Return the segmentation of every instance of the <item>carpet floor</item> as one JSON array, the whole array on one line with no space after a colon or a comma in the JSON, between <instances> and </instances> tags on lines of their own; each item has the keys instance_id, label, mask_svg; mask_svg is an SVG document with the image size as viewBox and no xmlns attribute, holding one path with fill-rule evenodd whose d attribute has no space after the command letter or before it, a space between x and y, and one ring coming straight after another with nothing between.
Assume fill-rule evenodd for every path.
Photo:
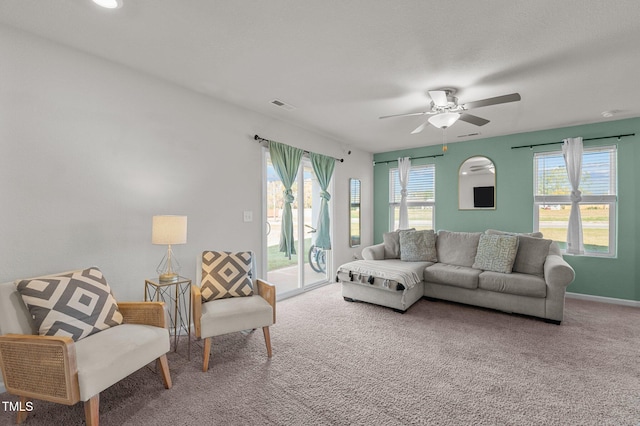
<instances>
[{"instance_id":1,"label":"carpet floor","mask_svg":"<svg viewBox=\"0 0 640 426\"><path fill-rule=\"evenodd\" d=\"M101 393L100 410L101 425L420 425L640 425L640 309L567 298L564 323L558 326L535 319L446 302L419 301L404 314L370 304L343 302L338 284L332 284L277 303L278 323L271 328L273 358L268 360L261 330L248 334L236 333L214 338L209 372L201 372L202 342L192 342L191 362L186 359L187 341L180 342L177 353L170 352L168 356L174 388L165 390L153 363ZM82 403L71 407L34 400L34 411L28 415L27 425L80 425L85 422ZM14 414L0 409L0 424L15 423ZM15 396L0 394L1 401L18 401Z\"/></svg>"}]
</instances>

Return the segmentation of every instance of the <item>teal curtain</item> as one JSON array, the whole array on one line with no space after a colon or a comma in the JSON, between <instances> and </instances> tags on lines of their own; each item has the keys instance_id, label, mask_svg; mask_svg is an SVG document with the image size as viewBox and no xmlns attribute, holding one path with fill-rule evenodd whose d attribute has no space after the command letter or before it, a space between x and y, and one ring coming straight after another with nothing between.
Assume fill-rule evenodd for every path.
<instances>
[{"instance_id":1,"label":"teal curtain","mask_svg":"<svg viewBox=\"0 0 640 426\"><path fill-rule=\"evenodd\" d=\"M284 186L284 200L279 249L279 251L284 253L290 260L292 254L296 254L293 230L292 213L291 203L295 200L291 188L296 179L303 151L297 148L276 142L270 140L269 147L270 158L275 170Z\"/></svg>"},{"instance_id":2,"label":"teal curtain","mask_svg":"<svg viewBox=\"0 0 640 426\"><path fill-rule=\"evenodd\" d=\"M320 154L310 153L310 159L321 190L320 192L321 202L318 220L315 246L325 249L331 249L330 230L330 219L328 203L331 197L327 190L333 174L335 166L335 159Z\"/></svg>"}]
</instances>

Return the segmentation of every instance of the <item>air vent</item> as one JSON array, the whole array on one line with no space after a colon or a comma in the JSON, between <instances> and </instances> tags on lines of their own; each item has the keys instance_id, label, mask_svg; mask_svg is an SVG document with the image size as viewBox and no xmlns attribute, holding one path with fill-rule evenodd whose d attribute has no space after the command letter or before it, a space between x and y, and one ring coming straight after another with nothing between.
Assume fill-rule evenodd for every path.
<instances>
[{"instance_id":1,"label":"air vent","mask_svg":"<svg viewBox=\"0 0 640 426\"><path fill-rule=\"evenodd\" d=\"M476 136L480 135L480 132L474 132L476 133L471 133L463 135L456 136L459 138L467 137Z\"/></svg>"},{"instance_id":2,"label":"air vent","mask_svg":"<svg viewBox=\"0 0 640 426\"><path fill-rule=\"evenodd\" d=\"M276 99L275 99L271 101L271 105L272 104L280 108L290 111L297 109L295 106L288 104L280 100Z\"/></svg>"}]
</instances>

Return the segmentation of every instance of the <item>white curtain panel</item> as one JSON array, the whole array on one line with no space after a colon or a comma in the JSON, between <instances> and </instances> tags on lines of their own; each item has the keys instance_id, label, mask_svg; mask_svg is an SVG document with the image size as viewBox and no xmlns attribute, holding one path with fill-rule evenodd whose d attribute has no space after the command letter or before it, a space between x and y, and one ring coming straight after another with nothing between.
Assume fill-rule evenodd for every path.
<instances>
[{"instance_id":1,"label":"white curtain panel","mask_svg":"<svg viewBox=\"0 0 640 426\"><path fill-rule=\"evenodd\" d=\"M582 138L572 138L564 139L562 149L567 171L569 181L571 185L571 193L570 198L572 202L568 226L567 237L567 253L576 254L584 254L583 234L579 204L582 199L580 190L579 190L582 168L583 145Z\"/></svg>"},{"instance_id":2,"label":"white curtain panel","mask_svg":"<svg viewBox=\"0 0 640 426\"><path fill-rule=\"evenodd\" d=\"M399 180L401 188L401 197L399 213L399 229L408 229L409 227L407 203L407 187L409 180L409 173L411 166L411 162L409 157L404 157L402 158L398 158L398 162Z\"/></svg>"}]
</instances>

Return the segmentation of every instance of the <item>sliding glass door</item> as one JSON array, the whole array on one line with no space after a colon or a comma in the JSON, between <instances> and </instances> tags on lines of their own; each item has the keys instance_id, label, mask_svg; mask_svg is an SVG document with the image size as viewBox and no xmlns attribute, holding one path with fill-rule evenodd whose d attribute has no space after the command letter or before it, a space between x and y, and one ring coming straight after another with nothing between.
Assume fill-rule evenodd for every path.
<instances>
[{"instance_id":1,"label":"sliding glass door","mask_svg":"<svg viewBox=\"0 0 640 426\"><path fill-rule=\"evenodd\" d=\"M331 254L330 250L319 249L315 247L315 227L317 223L320 206L320 189L312 167L308 158L303 156L297 178L292 188L295 200L292 205L294 238L295 242L296 252L290 259L283 253L279 251L284 188L273 167L268 151L264 150L265 172L263 188L264 197L265 227L264 268L267 280L275 284L278 295L294 294L314 285L327 282Z\"/></svg>"}]
</instances>

